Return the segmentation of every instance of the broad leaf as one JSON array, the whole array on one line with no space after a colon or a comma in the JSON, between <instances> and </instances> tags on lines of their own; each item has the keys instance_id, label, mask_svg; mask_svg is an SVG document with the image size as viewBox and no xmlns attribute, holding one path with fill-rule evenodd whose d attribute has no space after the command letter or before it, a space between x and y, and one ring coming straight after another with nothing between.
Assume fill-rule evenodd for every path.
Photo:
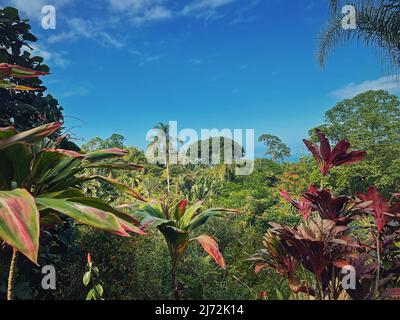
<instances>
[{"instance_id":1,"label":"broad leaf","mask_svg":"<svg viewBox=\"0 0 400 320\"><path fill-rule=\"evenodd\" d=\"M205 235L203 235L191 240L196 240L200 243L203 248L215 261L222 269L226 270L226 265L223 257L219 250L218 244L217 243L214 239L209 236Z\"/></svg>"},{"instance_id":2,"label":"broad leaf","mask_svg":"<svg viewBox=\"0 0 400 320\"><path fill-rule=\"evenodd\" d=\"M96 150L98 151L91 152L85 155L85 160L92 162L115 158L118 157L122 157L128 154L128 152L124 150L115 148L111 148L113 149Z\"/></svg>"},{"instance_id":3,"label":"broad leaf","mask_svg":"<svg viewBox=\"0 0 400 320\"><path fill-rule=\"evenodd\" d=\"M197 212L201 207L203 203L202 201L198 201L192 206L186 209L185 213L183 215L180 219L179 222L179 226L183 228L186 228L189 224L192 219L197 213Z\"/></svg>"},{"instance_id":4,"label":"broad leaf","mask_svg":"<svg viewBox=\"0 0 400 320\"><path fill-rule=\"evenodd\" d=\"M0 191L0 238L23 254L33 262L37 263L39 243L39 234L40 230L39 215L34 199L29 192L24 189L18 189L11 191Z\"/></svg>"},{"instance_id":5,"label":"broad leaf","mask_svg":"<svg viewBox=\"0 0 400 320\"><path fill-rule=\"evenodd\" d=\"M33 129L16 134L10 137L0 139L0 150L4 149L16 144L21 143L30 143L40 141L45 138L49 136L58 130L59 130L63 123L57 122L53 123L47 124Z\"/></svg>"},{"instance_id":6,"label":"broad leaf","mask_svg":"<svg viewBox=\"0 0 400 320\"><path fill-rule=\"evenodd\" d=\"M140 222L141 227L145 230L149 230L156 227L163 225L172 224L173 222L169 220L157 217L151 214L150 215L148 211L137 211L132 214L132 216Z\"/></svg>"},{"instance_id":7,"label":"broad leaf","mask_svg":"<svg viewBox=\"0 0 400 320\"><path fill-rule=\"evenodd\" d=\"M36 203L40 206L39 208L40 210L51 209L66 215L75 220L83 224L85 224L101 230L123 235L127 235L124 229L120 223L116 216L109 212L104 211L96 208L84 205L80 203L72 202L60 199L42 198L37 198Z\"/></svg>"}]
</instances>

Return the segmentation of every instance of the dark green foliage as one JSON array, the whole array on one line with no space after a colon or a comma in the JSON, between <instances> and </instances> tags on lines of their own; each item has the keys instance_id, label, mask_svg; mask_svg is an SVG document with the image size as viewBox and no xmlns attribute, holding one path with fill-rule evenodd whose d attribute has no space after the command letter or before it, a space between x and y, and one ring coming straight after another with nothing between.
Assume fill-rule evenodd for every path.
<instances>
[{"instance_id":1,"label":"dark green foliage","mask_svg":"<svg viewBox=\"0 0 400 320\"><path fill-rule=\"evenodd\" d=\"M63 120L62 109L55 98L49 94L45 96L42 91L13 93L6 90L0 90L0 127L11 125L15 126L18 130L23 131L46 123L59 121ZM46 72L50 71L49 67L44 63L44 58L37 56L32 56L26 48L29 48L31 43L36 42L37 38L30 32L31 28L27 21L20 19L17 9L12 8L0 9L0 63L7 63L14 64L40 71ZM37 78L12 80L12 82L31 87L46 89L42 84L41 80Z\"/></svg>"}]
</instances>

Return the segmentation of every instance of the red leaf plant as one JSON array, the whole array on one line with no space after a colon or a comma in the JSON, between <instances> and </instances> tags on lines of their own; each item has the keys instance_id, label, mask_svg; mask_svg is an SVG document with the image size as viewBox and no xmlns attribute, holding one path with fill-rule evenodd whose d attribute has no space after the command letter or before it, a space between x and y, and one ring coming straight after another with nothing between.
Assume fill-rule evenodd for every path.
<instances>
[{"instance_id":1,"label":"red leaf plant","mask_svg":"<svg viewBox=\"0 0 400 320\"><path fill-rule=\"evenodd\" d=\"M319 164L322 175L326 176L330 169L336 166L344 165L353 164L357 163L365 159L367 153L364 151L356 151L348 152L350 147L350 143L346 140L341 141L332 149L329 141L321 130L316 129L316 133L320 143L320 146L311 142L307 140L303 140L304 143L309 150L313 155L318 164Z\"/></svg>"},{"instance_id":2,"label":"red leaf plant","mask_svg":"<svg viewBox=\"0 0 400 320\"><path fill-rule=\"evenodd\" d=\"M299 210L304 219L307 220L310 216L313 210L315 209L311 206L311 202L303 196L297 201L290 197L289 193L285 190L281 190L280 195L286 200L290 203L298 210ZM311 185L308 190L308 192L315 192L318 190L316 186L315 185Z\"/></svg>"},{"instance_id":3,"label":"red leaf plant","mask_svg":"<svg viewBox=\"0 0 400 320\"><path fill-rule=\"evenodd\" d=\"M321 190L317 190L309 191L303 194L303 198L308 202L313 211L317 211L320 217L323 219L331 220L340 225L347 225L355 216L356 212L353 210L351 210L353 201L350 197L341 195L342 196L335 197L332 195L332 191L329 189L323 189Z\"/></svg>"},{"instance_id":4,"label":"red leaf plant","mask_svg":"<svg viewBox=\"0 0 400 320\"><path fill-rule=\"evenodd\" d=\"M301 212L305 220L297 226L291 226L271 223L272 229L268 230L264 238L264 247L251 259L257 262L255 269L257 274L265 268L275 269L280 275L287 277L289 286L294 294L305 293L317 299L335 300L344 298L359 299L386 299L400 296L400 289L392 286L400 281L400 261L399 257L400 235L400 193L393 193L390 201L380 195L375 187L370 187L366 194L361 193L355 198L344 195L334 196L331 189L321 189L311 186L308 191L302 194L297 202L284 189L280 194L297 209ZM317 130L320 146L304 140L320 167L322 176L326 176L330 169L336 166L356 163L364 159L366 155L365 151L348 152L350 145L346 140L340 141L332 150L329 141L321 131ZM343 285L344 275L340 269L346 266L354 266L356 287L351 289ZM298 279L300 267L314 277L310 284L307 277ZM373 216L375 221L372 225L364 217Z\"/></svg>"}]
</instances>

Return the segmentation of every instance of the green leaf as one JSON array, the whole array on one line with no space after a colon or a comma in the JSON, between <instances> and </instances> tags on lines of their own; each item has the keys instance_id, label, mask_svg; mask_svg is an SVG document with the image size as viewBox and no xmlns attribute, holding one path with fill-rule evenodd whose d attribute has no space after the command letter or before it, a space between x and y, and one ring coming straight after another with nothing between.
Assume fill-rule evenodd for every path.
<instances>
[{"instance_id":1,"label":"green leaf","mask_svg":"<svg viewBox=\"0 0 400 320\"><path fill-rule=\"evenodd\" d=\"M94 290L98 298L101 298L104 292L103 288L100 284L96 284L94 287Z\"/></svg>"},{"instance_id":2,"label":"green leaf","mask_svg":"<svg viewBox=\"0 0 400 320\"><path fill-rule=\"evenodd\" d=\"M196 214L199 209L200 209L202 205L202 201L198 201L192 206L187 209L185 213L181 218L179 222L179 226L183 228L186 228L189 224L192 219Z\"/></svg>"},{"instance_id":3,"label":"green leaf","mask_svg":"<svg viewBox=\"0 0 400 320\"><path fill-rule=\"evenodd\" d=\"M124 229L119 222L115 215L105 211L78 203L67 201L62 199L46 198L37 198L36 203L40 206L40 210L51 209L64 214L75 220L79 222L93 227L102 230L122 235L127 235Z\"/></svg>"},{"instance_id":4,"label":"green leaf","mask_svg":"<svg viewBox=\"0 0 400 320\"><path fill-rule=\"evenodd\" d=\"M12 164L14 173L14 178L18 186L23 186L28 179L30 171L30 167L31 161L33 157L30 146L26 144L17 144L2 150L8 158Z\"/></svg>"},{"instance_id":5,"label":"green leaf","mask_svg":"<svg viewBox=\"0 0 400 320\"><path fill-rule=\"evenodd\" d=\"M89 286L88 285L91 279L91 271L88 271L84 274L83 279L83 283L85 286Z\"/></svg>"},{"instance_id":6,"label":"green leaf","mask_svg":"<svg viewBox=\"0 0 400 320\"><path fill-rule=\"evenodd\" d=\"M173 221L157 217L151 214L150 215L148 211L136 211L132 213L132 216L139 221L140 221L140 224L144 231L145 230L149 230L156 227L166 224L174 224L174 222Z\"/></svg>"},{"instance_id":7,"label":"green leaf","mask_svg":"<svg viewBox=\"0 0 400 320\"><path fill-rule=\"evenodd\" d=\"M85 155L85 160L92 162L109 159L118 157L122 157L128 154L128 152L124 150L115 148L111 148L113 149L109 149L99 150L89 153Z\"/></svg>"},{"instance_id":8,"label":"green leaf","mask_svg":"<svg viewBox=\"0 0 400 320\"><path fill-rule=\"evenodd\" d=\"M16 8L12 7L5 7L3 10L4 14L8 16L8 18L15 19L18 17L18 10Z\"/></svg>"},{"instance_id":9,"label":"green leaf","mask_svg":"<svg viewBox=\"0 0 400 320\"><path fill-rule=\"evenodd\" d=\"M11 137L5 138L0 139L0 150L4 149L16 144L21 143L30 143L43 140L44 138L49 136L61 128L62 123L58 122L52 123L37 127L33 129L19 133L18 133Z\"/></svg>"},{"instance_id":10,"label":"green leaf","mask_svg":"<svg viewBox=\"0 0 400 320\"><path fill-rule=\"evenodd\" d=\"M48 226L63 225L63 222L60 217L56 214L51 212L52 213L50 213L43 215L42 216L40 219L40 223L42 227Z\"/></svg>"},{"instance_id":11,"label":"green leaf","mask_svg":"<svg viewBox=\"0 0 400 320\"><path fill-rule=\"evenodd\" d=\"M189 241L189 235L187 231L182 230L170 225L164 225L161 225L158 227L161 232L164 236L167 241L172 245L177 248L182 246Z\"/></svg>"},{"instance_id":12,"label":"green leaf","mask_svg":"<svg viewBox=\"0 0 400 320\"><path fill-rule=\"evenodd\" d=\"M39 243L39 234L40 230L39 213L34 200L30 193L24 189L18 189L11 191L0 191L0 236L6 243L15 248L36 264L38 255Z\"/></svg>"},{"instance_id":13,"label":"green leaf","mask_svg":"<svg viewBox=\"0 0 400 320\"><path fill-rule=\"evenodd\" d=\"M79 154L75 156L69 154L68 151L60 152L64 150L43 149L37 157L33 165L32 174L36 183L41 184L45 183L48 184L53 184L70 176L74 174L74 170L80 165L82 161Z\"/></svg>"},{"instance_id":14,"label":"green leaf","mask_svg":"<svg viewBox=\"0 0 400 320\"><path fill-rule=\"evenodd\" d=\"M90 300L94 299L94 289L91 289L88 293L86 297L86 300Z\"/></svg>"}]
</instances>

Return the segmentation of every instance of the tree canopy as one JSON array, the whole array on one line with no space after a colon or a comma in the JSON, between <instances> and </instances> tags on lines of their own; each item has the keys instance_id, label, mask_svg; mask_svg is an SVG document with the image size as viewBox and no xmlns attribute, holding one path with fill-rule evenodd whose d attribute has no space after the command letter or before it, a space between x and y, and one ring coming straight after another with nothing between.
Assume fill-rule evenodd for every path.
<instances>
[{"instance_id":1,"label":"tree canopy","mask_svg":"<svg viewBox=\"0 0 400 320\"><path fill-rule=\"evenodd\" d=\"M277 161L281 161L291 156L290 149L286 144L284 144L280 138L276 136L268 134L263 134L265 135L260 136L258 140L259 142L263 142L267 148L265 155L270 155L272 159L272 161L276 162Z\"/></svg>"}]
</instances>

